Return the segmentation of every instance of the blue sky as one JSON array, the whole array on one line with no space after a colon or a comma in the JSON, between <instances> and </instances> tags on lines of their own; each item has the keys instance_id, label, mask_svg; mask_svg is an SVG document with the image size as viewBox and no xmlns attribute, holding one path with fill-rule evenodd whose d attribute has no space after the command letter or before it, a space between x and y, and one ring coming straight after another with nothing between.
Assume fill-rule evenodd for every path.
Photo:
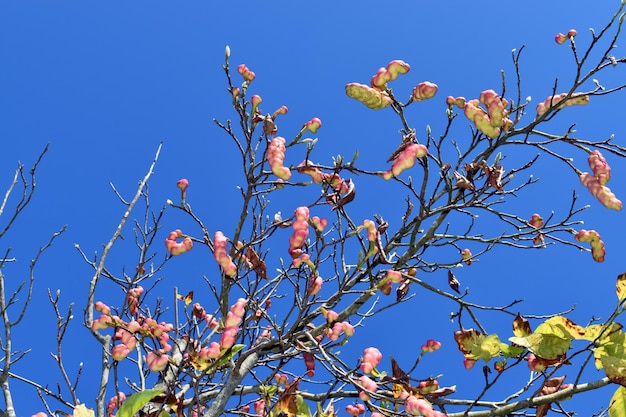
<instances>
[{"instance_id":1,"label":"blue sky","mask_svg":"<svg viewBox=\"0 0 626 417\"><path fill-rule=\"evenodd\" d=\"M163 2L104 3L0 2L0 190L8 187L17 159L30 166L47 143L51 146L40 167L37 192L30 208L0 244L0 253L10 246L19 262L3 269L12 286L27 275L28 261L53 232L67 223L68 230L45 256L38 271L34 299L23 326L15 331L17 349L33 348L27 359L15 367L27 377L52 384L57 378L48 353L54 326L45 289L61 289L62 303L75 302L76 319L67 345L68 369L75 370L74 357L88 364L94 356L78 357L96 346L81 326L84 295L92 272L73 247L77 243L88 254L98 251L111 236L123 209L110 189L110 181L125 195L133 192L161 141L164 145L151 187L151 200L156 208L179 195L174 183L180 178L188 177L195 211L216 228L229 229L233 204L237 204L236 178L228 173L237 163L227 138L210 120L233 118L222 65L225 45L231 45L231 64L245 63L257 74L253 91L262 96L265 113L287 104L289 112L279 126L286 136L312 117L323 119L315 160L328 165L335 154L350 156L358 149L363 164L379 169L395 146L400 125L391 111L374 112L345 96L344 85L350 82L368 83L376 69L397 58L412 64L411 72L394 83L394 91L409 90L424 79L440 85L436 99L411 106L406 114L422 136L428 123L437 136L445 126L444 101L447 95L475 97L484 89L501 89L501 68L513 79L511 50L526 45L522 60L523 96L532 96L534 106L550 94L556 76L563 82L571 79L572 57L568 47L555 45L554 34L576 28L580 45L589 43L588 27L601 28L617 8L619 1L593 3L580 0L564 3L529 1L523 4L497 1L471 2L315 2ZM599 207L568 169L542 157L532 173L542 181L515 201L518 213L563 211L574 189L591 208L584 215L586 228L598 229L607 245L607 261L600 265L572 248L554 247L541 251L496 250L457 275L472 291L473 301L503 304L525 293L523 311L537 314L552 313L578 306L571 318L584 323L594 316L607 316L614 302L614 278L623 271L623 215ZM386 337L388 353L396 357L412 354L392 352L400 344L416 350L426 338L441 338L445 348L438 356L450 369L431 368L433 373L445 373L445 384L463 386L461 378L481 377L479 369L471 373L461 370L462 357L454 345L445 304L439 316L426 319L419 314ZM619 143L626 132L620 119L624 95L594 98L587 107L567 109L554 121L554 132L561 132L575 120L578 135L596 139L615 134ZM170 267L163 287L185 286L186 280L208 274L203 253ZM355 204L399 205L404 197L391 200L383 183L360 191ZM29 415L39 409L33 389L16 384L18 414ZM379 336L387 322L372 323L352 342L356 352ZM610 156L614 174L611 187L620 198L626 196L626 187L621 179L626 163ZM590 394L584 414L598 411L610 397L610 391ZM163 233L181 225L180 214L166 213ZM609 71L599 81L607 86L618 84L623 71ZM586 169L585 154L572 155L580 169ZM83 401L90 401L89 381L84 381ZM293 202L282 202L282 213L291 213ZM444 325L450 331L440 336L430 333ZM125 253L113 251L114 260L123 260ZM389 222L399 222L390 208ZM494 323L505 330L509 323Z\"/></svg>"}]
</instances>

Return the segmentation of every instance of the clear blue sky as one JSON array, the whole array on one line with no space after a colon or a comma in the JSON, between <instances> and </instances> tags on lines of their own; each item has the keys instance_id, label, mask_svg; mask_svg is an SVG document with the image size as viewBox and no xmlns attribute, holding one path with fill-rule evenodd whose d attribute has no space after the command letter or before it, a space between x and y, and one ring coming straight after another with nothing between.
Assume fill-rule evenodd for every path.
<instances>
[{"instance_id":1,"label":"clear blue sky","mask_svg":"<svg viewBox=\"0 0 626 417\"><path fill-rule=\"evenodd\" d=\"M359 148L362 163L373 169L384 169L385 157L394 149L400 124L390 111L374 112L345 96L344 85L349 82L367 83L375 70L396 58L411 63L411 72L393 85L399 92L427 79L441 88L436 99L410 107L408 117L421 135L429 123L436 137L445 126L444 101L447 95L475 97L484 89L501 90L501 68L513 79L510 50L526 45L522 60L523 96L533 96L533 107L551 93L555 77L570 80L573 61L568 47L555 45L554 34L576 28L580 45L589 43L588 27L601 28L618 6L619 1L601 2L463 2L447 1L382 3L367 0L358 2L191 2L139 1L127 3L61 2L1 2L0 12L0 190L8 187L17 159L29 166L48 142L51 148L40 166L36 198L10 234L0 242L0 254L10 246L19 263L4 267L11 286L27 277L28 261L51 233L67 223L68 231L44 257L38 270L34 301L22 327L15 331L15 348L33 350L15 369L27 377L52 385L59 377L48 354L54 323L45 290L60 288L63 305L75 302L75 322L66 344L68 368L73 373L80 360L87 365L80 398L89 405L94 394L89 382L97 356L87 351L97 347L81 324L86 289L91 273L74 248L76 242L89 254L99 250L112 234L123 209L108 186L111 181L125 196L134 190L162 140L165 145L151 187L151 200L156 208L177 196L176 179L188 177L195 210L215 227L228 230L237 193L227 169L238 163L227 139L211 120L232 117L222 66L225 45L231 45L231 64L245 63L258 75L252 89L262 96L265 113L287 104L289 112L281 123L281 132L296 132L304 121L317 116L323 121L315 161L330 163L332 154L352 155ZM587 228L599 230L607 246L607 261L599 266L589 254L558 246L541 251L496 250L457 274L476 302L506 303L523 295L522 311L535 314L554 313L576 305L572 318L584 324L593 316L607 316L614 302L614 279L622 270L624 215L601 208L578 183L572 172L545 158L532 173L542 181L531 191L520 195L518 213L563 211L574 189L593 207L584 214ZM403 313L402 327L391 328L388 321L370 325L351 342L356 356L384 332L383 353L410 360L426 338L439 338L445 346L428 372L444 374L443 384L459 386L459 397L466 398L470 378L483 379L480 370L464 372L446 313L452 306L432 306L442 315L425 318L413 306ZM621 122L624 95L597 99L583 109L568 109L554 125L556 134L562 132L575 118L579 135L598 140L614 133L620 142L626 132ZM184 287L192 275L197 287L215 265L203 266L206 253L169 267L163 288ZM26 416L40 409L35 391L14 382L18 414ZM612 157L614 193L626 199L626 163ZM598 411L610 397L610 391L590 394L583 415ZM388 199L382 186L360 191L355 204ZM180 226L181 215L167 212L163 233ZM608 86L617 84L624 72L615 70L599 81ZM580 169L586 169L585 154L571 155ZM290 201L281 211L288 214L296 207ZM508 329L509 323L496 323L493 330ZM389 204L402 204L403 195Z\"/></svg>"}]
</instances>

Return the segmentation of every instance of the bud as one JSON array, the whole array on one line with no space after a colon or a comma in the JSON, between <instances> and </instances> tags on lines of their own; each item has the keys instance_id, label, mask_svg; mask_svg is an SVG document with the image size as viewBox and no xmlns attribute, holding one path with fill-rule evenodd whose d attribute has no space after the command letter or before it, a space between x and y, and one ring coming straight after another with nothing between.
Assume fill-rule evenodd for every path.
<instances>
[{"instance_id":1,"label":"bud","mask_svg":"<svg viewBox=\"0 0 626 417\"><path fill-rule=\"evenodd\" d=\"M189 184L188 180L183 178L184 179L180 179L177 183L177 186L181 191L182 200L185 200L186 196L186 189L187 189Z\"/></svg>"},{"instance_id":2,"label":"bud","mask_svg":"<svg viewBox=\"0 0 626 417\"><path fill-rule=\"evenodd\" d=\"M228 61L228 59L230 56L230 47L227 45L226 44L225 51L225 57Z\"/></svg>"},{"instance_id":3,"label":"bud","mask_svg":"<svg viewBox=\"0 0 626 417\"><path fill-rule=\"evenodd\" d=\"M262 98L258 95L253 95L251 98L252 108L251 112L252 116L256 115L258 106L262 101Z\"/></svg>"},{"instance_id":4,"label":"bud","mask_svg":"<svg viewBox=\"0 0 626 417\"><path fill-rule=\"evenodd\" d=\"M250 82L255 79L255 73L249 70L247 66L244 64L240 64L238 67L238 72L243 76L244 80Z\"/></svg>"},{"instance_id":5,"label":"bud","mask_svg":"<svg viewBox=\"0 0 626 417\"><path fill-rule=\"evenodd\" d=\"M530 225L536 229L541 228L543 225L543 218L538 214L536 213L531 216Z\"/></svg>"}]
</instances>

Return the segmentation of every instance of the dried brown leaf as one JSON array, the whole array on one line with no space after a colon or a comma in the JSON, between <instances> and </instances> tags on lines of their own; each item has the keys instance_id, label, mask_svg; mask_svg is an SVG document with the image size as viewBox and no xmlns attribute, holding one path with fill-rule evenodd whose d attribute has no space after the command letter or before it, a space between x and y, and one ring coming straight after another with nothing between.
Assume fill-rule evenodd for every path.
<instances>
[{"instance_id":1,"label":"dried brown leaf","mask_svg":"<svg viewBox=\"0 0 626 417\"><path fill-rule=\"evenodd\" d=\"M460 294L459 287L460 287L460 283L455 276L451 270L448 270L448 283L451 289Z\"/></svg>"}]
</instances>

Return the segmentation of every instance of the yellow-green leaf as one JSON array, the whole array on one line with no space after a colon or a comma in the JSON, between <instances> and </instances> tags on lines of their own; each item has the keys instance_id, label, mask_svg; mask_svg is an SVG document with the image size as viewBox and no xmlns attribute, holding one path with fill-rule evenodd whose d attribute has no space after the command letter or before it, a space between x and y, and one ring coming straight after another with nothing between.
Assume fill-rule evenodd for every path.
<instances>
[{"instance_id":1,"label":"yellow-green leaf","mask_svg":"<svg viewBox=\"0 0 626 417\"><path fill-rule=\"evenodd\" d=\"M551 318L539 325L535 333L550 334L562 338L568 338L571 340L577 340L584 339L585 333L585 329L572 321L562 316L556 316Z\"/></svg>"},{"instance_id":2,"label":"yellow-green leaf","mask_svg":"<svg viewBox=\"0 0 626 417\"><path fill-rule=\"evenodd\" d=\"M116 415L116 417L132 417L153 398L158 395L163 393L163 390L157 389L151 389L138 392L130 396L123 402Z\"/></svg>"},{"instance_id":3,"label":"yellow-green leaf","mask_svg":"<svg viewBox=\"0 0 626 417\"><path fill-rule=\"evenodd\" d=\"M626 334L620 331L616 331L608 335L597 342L598 346L593 350L596 361L596 367L599 369L604 369L606 376L613 382L622 385L626 385Z\"/></svg>"},{"instance_id":4,"label":"yellow-green leaf","mask_svg":"<svg viewBox=\"0 0 626 417\"><path fill-rule=\"evenodd\" d=\"M617 277L616 286L616 292L618 299L620 303L626 299L626 272L621 274Z\"/></svg>"},{"instance_id":5,"label":"yellow-green leaf","mask_svg":"<svg viewBox=\"0 0 626 417\"><path fill-rule=\"evenodd\" d=\"M621 385L615 392L611 398L610 405L608 411L608 417L626 417L626 389Z\"/></svg>"},{"instance_id":6,"label":"yellow-green leaf","mask_svg":"<svg viewBox=\"0 0 626 417\"><path fill-rule=\"evenodd\" d=\"M564 338L549 334L534 333L526 337L513 337L509 338L510 342L527 348L538 357L548 360L553 360L558 358L569 350L571 343L571 339Z\"/></svg>"},{"instance_id":7,"label":"yellow-green leaf","mask_svg":"<svg viewBox=\"0 0 626 417\"><path fill-rule=\"evenodd\" d=\"M601 344L601 341L607 338L613 333L618 332L622 329L622 325L618 323L613 322L608 325L590 325L585 328L585 335L583 339Z\"/></svg>"}]
</instances>

